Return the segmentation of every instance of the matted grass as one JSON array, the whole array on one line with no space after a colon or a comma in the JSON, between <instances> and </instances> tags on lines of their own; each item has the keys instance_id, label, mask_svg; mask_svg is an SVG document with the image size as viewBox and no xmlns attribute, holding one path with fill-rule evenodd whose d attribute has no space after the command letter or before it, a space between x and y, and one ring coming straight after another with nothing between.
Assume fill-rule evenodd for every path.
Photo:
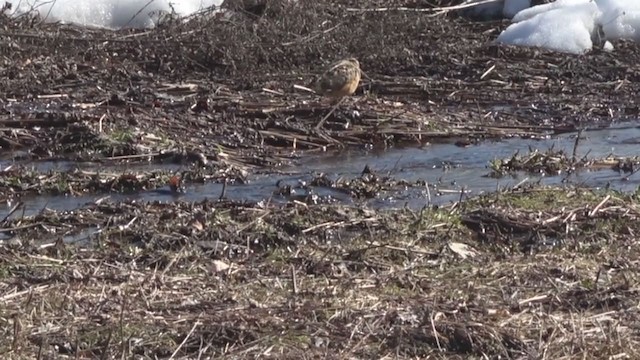
<instances>
[{"instance_id":1,"label":"matted grass","mask_svg":"<svg viewBox=\"0 0 640 360\"><path fill-rule=\"evenodd\" d=\"M537 187L484 196L449 207L419 211L399 210L376 211L351 207L295 205L263 208L225 202L180 203L173 205L124 203L101 205L68 213L51 213L5 222L18 236L0 247L0 352L3 358L67 357L72 358L208 358L212 357L323 358L537 358L541 359L598 358L634 358L638 355L638 247L635 235L638 231L638 204L634 197L613 192ZM84 245L52 241L72 225L101 228Z\"/></svg>"}]
</instances>

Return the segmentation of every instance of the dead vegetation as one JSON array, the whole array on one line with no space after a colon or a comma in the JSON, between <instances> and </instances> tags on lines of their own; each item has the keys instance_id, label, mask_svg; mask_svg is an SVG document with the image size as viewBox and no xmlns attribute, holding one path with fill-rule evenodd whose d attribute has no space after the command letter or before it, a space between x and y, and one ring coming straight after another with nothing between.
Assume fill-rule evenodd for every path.
<instances>
[{"instance_id":1,"label":"dead vegetation","mask_svg":"<svg viewBox=\"0 0 640 360\"><path fill-rule=\"evenodd\" d=\"M166 152L192 152L213 160L222 151L244 166L270 167L294 159L299 151L323 151L331 147L366 146L387 147L401 143L418 144L435 140L464 141L511 136L529 137L574 130L586 124L637 114L635 102L637 51L633 44L619 43L614 53L596 51L584 56L560 55L540 50L499 46L490 43L507 22L471 22L451 14L435 16L421 11L363 11L377 3L358 3L359 11L348 1L306 3L275 0L260 16L244 12L232 16L210 12L199 13L186 22L167 20L152 30L119 30L82 29L71 25L45 24L27 16L16 19L1 16L0 75L4 80L0 93L0 145L4 153L20 149L39 159L54 156L77 160L98 161L106 157L151 155ZM356 56L366 74L356 95L340 106L319 131L313 127L330 109L329 103L294 86L310 84L328 62L348 56ZM412 8L430 7L420 2L398 2L397 6Z\"/></svg>"},{"instance_id":2,"label":"dead vegetation","mask_svg":"<svg viewBox=\"0 0 640 360\"><path fill-rule=\"evenodd\" d=\"M327 187L357 200L375 199L398 188L435 186L420 181L409 183L366 168L358 178L334 178L321 173L306 184L278 184L276 192L287 201L234 202L226 199L167 203L100 199L71 211L44 210L25 217L19 201L0 223L0 357L11 359L56 358L335 358L509 358L513 359L634 358L638 355L637 268L638 196L570 187L547 188L524 186L444 206L426 206L421 210L375 210L368 207L339 205L307 195L309 187ZM241 181L254 170L275 168L307 154L345 146L380 147L441 141L466 144L488 138L546 136L637 114L637 46L621 42L612 53L596 51L582 57L536 50L498 46L489 43L507 23L469 21L455 16L417 11L364 11L382 5L381 1L337 1L317 2L272 2L273 6L228 16L204 11L185 23L168 18L155 29L111 31L40 22L37 18L0 16L0 145L2 158L19 161L63 159L96 163L96 170L42 170L17 164L8 165L0 175L0 197L4 202L29 192L74 195L82 193L137 192L164 187L175 171L107 171L105 165L145 162L183 166L178 172L186 183ZM356 95L343 104L319 131L312 128L332 105L293 85L308 85L326 63L345 56L357 56L366 75ZM583 154L552 151L517 155L490 168L499 176L517 171L552 172L603 166L634 173L637 159L594 160ZM397 1L392 5L423 10L431 5L421 1ZM447 6L459 3L445 0L435 5Z\"/></svg>"},{"instance_id":3,"label":"dead vegetation","mask_svg":"<svg viewBox=\"0 0 640 360\"><path fill-rule=\"evenodd\" d=\"M569 175L578 171L591 170L602 170L607 169L626 174L627 179L632 175L636 173L640 160L637 156L616 156L612 154L602 157L590 157L590 150L586 151L584 155L580 155L578 146L586 140L581 129L576 135L573 149L571 153L561 149L550 148L545 150L530 147L528 153L523 154L516 152L511 157L503 159L495 159L489 163L489 177L500 177L517 174L521 172L554 176L561 175Z\"/></svg>"},{"instance_id":4,"label":"dead vegetation","mask_svg":"<svg viewBox=\"0 0 640 360\"><path fill-rule=\"evenodd\" d=\"M51 212L31 217L14 216L4 222L2 233L16 235L0 247L0 300L2 304L0 352L4 358L62 357L79 358L183 358L231 356L241 358L260 356L269 358L376 357L494 358L498 357L554 359L583 357L638 357L635 330L638 269L635 258L639 208L635 197L612 192L594 192L586 189L527 187L436 209L379 211L343 206L312 206L292 203L284 206L259 207L222 201L172 204L104 203L71 212ZM82 232L70 242L69 234Z\"/></svg>"}]
</instances>

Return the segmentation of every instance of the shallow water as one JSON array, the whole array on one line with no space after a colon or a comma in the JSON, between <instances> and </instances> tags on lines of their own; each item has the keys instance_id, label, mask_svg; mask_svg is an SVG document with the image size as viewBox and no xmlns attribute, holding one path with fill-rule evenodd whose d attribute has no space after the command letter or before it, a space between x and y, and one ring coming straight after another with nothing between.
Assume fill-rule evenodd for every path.
<instances>
[{"instance_id":1,"label":"shallow water","mask_svg":"<svg viewBox=\"0 0 640 360\"><path fill-rule=\"evenodd\" d=\"M440 144L416 148L397 148L381 152L352 150L303 158L298 165L280 169L285 175L264 174L251 176L246 184L226 186L225 198L239 201L284 203L293 199L305 200L305 195L314 194L313 201L322 201L347 203L364 202L373 207L401 207L420 208L428 204L441 204L459 200L462 196L471 196L513 186L525 181L547 184L560 184L564 179L574 183L598 188L606 186L623 191L634 191L640 184L640 175L623 174L612 170L580 171L566 179L566 175L548 176L525 174L497 179L485 176L489 174L488 163L497 158L508 158L518 151L524 155L532 148L545 152L549 148L562 149L571 155L577 133L571 133L542 140L513 139L496 142L489 141L467 147L461 147L451 144ZM219 198L223 190L223 185L218 183L188 185L186 194L176 195L169 192L168 188L131 195L109 194L76 197L66 196L43 196L23 199L24 207L14 213L12 217L35 214L46 208L57 210L73 210L107 197L114 201L129 200L170 202L179 200L188 201ZM414 187L391 192L371 200L354 200L347 194L333 188L301 186L314 178L314 174L324 173L332 179L358 177L367 165L381 177L388 176L410 182L424 181L430 186ZM640 155L640 122L619 124L605 129L597 129L583 132L577 156L602 157L612 154L618 156L629 156ZM27 163L41 171L56 169L67 170L76 167L88 168L97 166L49 161ZM109 167L110 172L154 169L177 170L180 166L147 164ZM294 196L277 195L278 183L291 185L294 190ZM4 218L15 204L8 203L0 206L0 219ZM7 160L0 160L0 169L12 165L19 165Z\"/></svg>"}]
</instances>

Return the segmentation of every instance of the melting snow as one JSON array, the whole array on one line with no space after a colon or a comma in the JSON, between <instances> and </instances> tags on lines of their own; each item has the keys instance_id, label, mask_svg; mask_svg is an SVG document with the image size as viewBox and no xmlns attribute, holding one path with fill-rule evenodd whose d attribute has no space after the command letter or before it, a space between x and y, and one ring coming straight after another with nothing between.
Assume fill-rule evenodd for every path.
<instances>
[{"instance_id":1,"label":"melting snow","mask_svg":"<svg viewBox=\"0 0 640 360\"><path fill-rule=\"evenodd\" d=\"M144 28L153 26L162 13L171 13L175 11L176 15L185 16L214 5L219 6L223 0L95 0L91 1L85 0L7 0L14 6L16 16L32 10L37 11L41 17L48 21L58 21L82 25L112 28L131 27Z\"/></svg>"},{"instance_id":2,"label":"melting snow","mask_svg":"<svg viewBox=\"0 0 640 360\"><path fill-rule=\"evenodd\" d=\"M535 6L521 11L512 18L513 23L498 36L497 41L504 43L515 45L540 47L563 52L579 54L584 53L592 49L594 45L594 40L609 40L628 39L640 42L640 1L636 0L558 0L552 3ZM605 43L607 51L612 49L611 43Z\"/></svg>"}]
</instances>

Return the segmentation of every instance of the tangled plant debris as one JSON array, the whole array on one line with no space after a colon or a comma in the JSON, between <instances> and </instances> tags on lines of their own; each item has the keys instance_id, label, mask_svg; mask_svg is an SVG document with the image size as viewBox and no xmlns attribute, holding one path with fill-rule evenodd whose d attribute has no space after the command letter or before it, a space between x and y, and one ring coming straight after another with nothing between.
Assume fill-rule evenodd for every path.
<instances>
[{"instance_id":1,"label":"tangled plant debris","mask_svg":"<svg viewBox=\"0 0 640 360\"><path fill-rule=\"evenodd\" d=\"M599 158L593 158L589 156L589 152L582 156L578 156L578 146L582 138L582 131L578 131L572 153L568 154L565 150L557 150L552 147L546 151L530 148L528 153L524 154L517 152L510 157L505 159L496 159L490 162L489 166L490 170L489 177L500 177L520 172L535 173L549 175L570 174L578 170L595 170L608 169L632 175L635 174L637 167L640 162L639 156L615 156L611 154L605 157Z\"/></svg>"},{"instance_id":2,"label":"tangled plant debris","mask_svg":"<svg viewBox=\"0 0 640 360\"><path fill-rule=\"evenodd\" d=\"M168 22L152 30L109 31L54 24L35 24L29 16L11 20L5 13L0 20L4 26L0 70L5 85L0 89L0 144L5 152L13 148L28 151L35 157L58 156L87 160L185 150L201 154L206 159L216 159L221 150L247 166L272 166L295 159L294 153L344 146L392 146L399 143L423 143L435 139L472 139L533 136L574 130L583 123L636 114L634 74L629 71L638 60L633 44L617 44L616 54L594 52L587 63L580 57L490 44L492 36L506 25L500 22L473 22L450 15L428 16L418 11L355 11L349 2L333 1L312 4L286 1L267 8L262 16L240 15L228 18L202 12L185 22ZM315 131L313 125L331 109L329 102L294 87L309 85L328 62L347 56L356 56L366 74L356 95L340 106L321 130ZM455 42L442 40L457 33Z\"/></svg>"},{"instance_id":3,"label":"tangled plant debris","mask_svg":"<svg viewBox=\"0 0 640 360\"><path fill-rule=\"evenodd\" d=\"M524 187L519 190L484 196L449 207L429 208L416 212L404 209L379 211L347 206L294 204L262 207L224 201L168 204L114 203L107 201L89 208L68 212L50 212L31 217L15 216L3 222L3 232L17 235L0 246L0 301L3 305L1 352L14 358L27 358L31 354L101 357L129 356L186 358L200 355L246 357L272 353L279 356L378 356L467 358L486 355L517 357L542 352L549 358L594 355L604 357L625 353L637 357L634 309L638 294L633 285L639 276L631 253L637 251L634 238L639 213L637 198L612 192L594 192L588 189ZM64 241L80 229L85 235L77 242ZM587 336L590 341L576 342L575 337ZM624 340L612 345L612 335ZM604 320L613 326L601 327Z\"/></svg>"},{"instance_id":4,"label":"tangled plant debris","mask_svg":"<svg viewBox=\"0 0 640 360\"><path fill-rule=\"evenodd\" d=\"M0 355L4 358L250 358L541 358L638 358L637 271L638 196L570 187L548 188L527 185L442 206L386 210L308 198L308 187L328 187L357 199L375 199L403 188L438 189L430 183L400 180L368 168L353 178L320 175L303 184L277 184L285 203L220 200L160 202L99 200L69 211L45 209L28 217L19 201L0 222ZM132 171L44 170L9 163L0 175L0 196L3 201L29 193L127 192L208 181L237 182L256 172L268 173L281 165L306 159L302 156L345 146L369 148L447 141L465 146L486 138L530 137L573 131L587 123L609 123L613 117L636 116L638 50L632 43L615 44L616 53L594 51L586 57L489 44L507 23L467 21L449 13L414 11L427 7L424 2L393 1L409 10L366 11L389 2L336 0L320 2L274 2L259 11L224 16L203 12L184 22L169 18L155 29L111 31L40 22L37 18L0 16L0 154L3 159L29 161L60 159L97 164L173 163L183 167L178 171L162 170ZM327 63L346 56L358 58L366 75L355 95L343 102L320 130L313 129L333 104L303 90ZM494 165L497 175L518 171L559 171L601 164L633 173L636 159L594 160L556 152L532 152Z\"/></svg>"}]
</instances>

